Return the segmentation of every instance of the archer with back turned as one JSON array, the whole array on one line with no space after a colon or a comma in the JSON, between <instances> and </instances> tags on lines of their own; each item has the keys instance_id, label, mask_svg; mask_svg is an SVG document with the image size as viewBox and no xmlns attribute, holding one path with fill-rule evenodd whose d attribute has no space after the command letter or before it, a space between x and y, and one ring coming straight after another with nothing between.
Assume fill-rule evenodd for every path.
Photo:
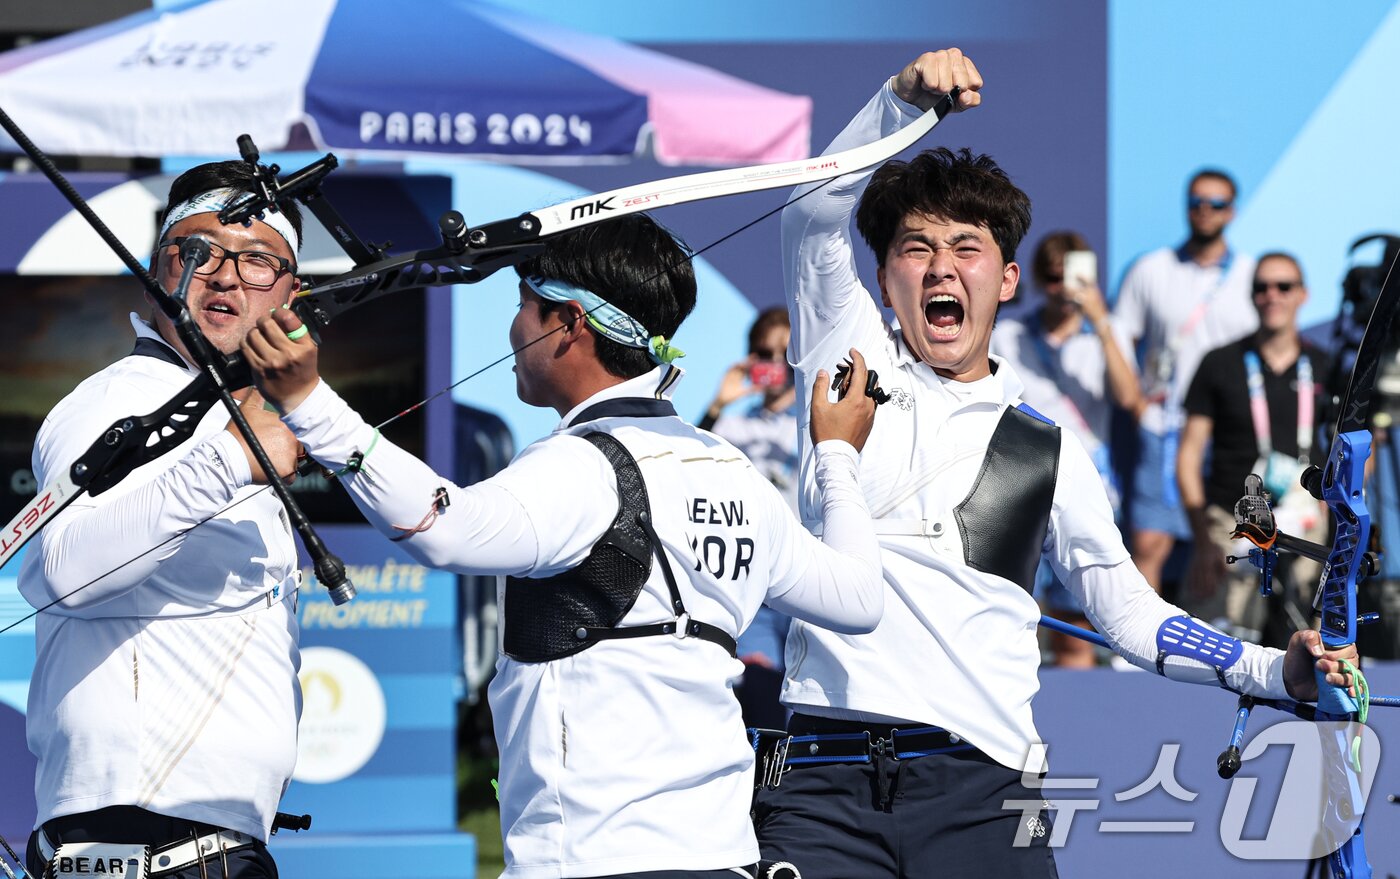
<instances>
[{"instance_id":1,"label":"archer with back turned","mask_svg":"<svg viewBox=\"0 0 1400 879\"><path fill-rule=\"evenodd\" d=\"M1014 295L1021 272L1014 255L1030 223L1030 200L989 157L940 149L835 180L784 210L782 251L800 401L823 392L817 368L851 346L862 350L888 396L860 460L861 484L879 536L887 591L884 616L873 633L849 636L797 621L790 632L783 702L794 711L776 780L758 792L755 816L764 857L793 861L808 879L1056 876L1046 812L1025 814L1007 801L1043 803L1041 793L1022 784L1022 771L1045 771L1031 709L1039 666L1033 576L1042 554L1116 650L1137 666L1177 679L1275 697L1316 698L1315 664L1333 684L1346 685L1336 657L1356 658L1354 647L1324 656L1316 632L1297 633L1286 654L1230 639L1160 599L1130 561L1093 462L1073 433L1052 425L1021 402L1021 382L1007 362L988 353L998 306ZM865 143L910 124L956 88L961 110L980 104L982 79L971 59L951 49L922 55L889 80L832 144L833 151ZM887 323L855 271L851 217L878 261L879 297L896 315L897 326ZM811 445L803 439L804 515L813 512Z\"/></svg>"},{"instance_id":2,"label":"archer with back turned","mask_svg":"<svg viewBox=\"0 0 1400 879\"><path fill-rule=\"evenodd\" d=\"M644 214L631 214L550 238L541 252L519 265L519 309L510 329L518 396L526 403L554 409L562 419L553 433L524 449L503 472L467 488L455 486L371 428L317 375L316 348L291 310L264 317L243 347L259 387L319 463L343 472L342 482L370 521L423 563L461 573L504 575L502 652L489 693L500 756L500 807L508 877L688 877L722 879L751 874L760 856L748 816L754 758L731 686L742 670L734 641L763 604L851 634L872 628L882 612L877 549L853 474L875 407L861 392L832 405L824 395L813 401L812 427L825 543L804 531L775 487L734 446L679 419L668 398L681 376L671 338L696 302L694 271L684 247ZM861 359L854 352L856 388L867 380Z\"/></svg>"}]
</instances>

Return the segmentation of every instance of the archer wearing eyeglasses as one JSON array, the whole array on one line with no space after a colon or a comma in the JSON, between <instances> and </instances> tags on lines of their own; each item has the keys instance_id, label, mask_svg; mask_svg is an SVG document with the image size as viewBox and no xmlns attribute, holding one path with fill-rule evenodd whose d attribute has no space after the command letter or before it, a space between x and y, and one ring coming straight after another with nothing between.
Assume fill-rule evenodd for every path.
<instances>
[{"instance_id":1,"label":"archer wearing eyeglasses","mask_svg":"<svg viewBox=\"0 0 1400 879\"><path fill-rule=\"evenodd\" d=\"M52 859L100 863L137 845L150 847L151 879L247 878L277 875L266 841L296 758L299 646L294 603L300 581L296 547L280 502L254 484L268 481L220 406L204 415L185 442L136 470L116 490L80 499L51 520L29 548L18 576L19 590L38 612L36 666L29 690L28 741L38 760L35 784L38 824L27 849L28 871L38 877ZM219 223L218 212L244 197L256 183L245 161L200 164L172 183L149 268L166 290L175 290L184 269L179 246L193 235L208 241L211 256L195 270L185 298L193 320L215 350L231 354L260 316L288 302L299 286L294 271L303 227L295 204L239 226ZM149 321L131 314L132 352L84 380L49 412L34 443L34 474L42 485L64 471L116 420L160 407L199 373L170 319L153 305ZM254 392L240 406L280 476L290 476L296 465L297 441ZM67 856L79 845L87 847L82 858Z\"/></svg>"},{"instance_id":2,"label":"archer wearing eyeglasses","mask_svg":"<svg viewBox=\"0 0 1400 879\"><path fill-rule=\"evenodd\" d=\"M1139 420L1139 454L1126 511L1130 528L1132 559L1154 589L1162 592L1162 569L1178 539L1187 539L1191 533L1178 501L1175 469L1176 449L1182 421L1181 402L1190 379L1204 353L1250 332L1257 326L1248 293L1254 260L1231 251L1224 232L1234 217L1238 191L1232 178L1222 170L1208 169L1197 172L1188 184L1185 208L1190 235L1180 246L1160 248L1139 258L1124 276L1113 319L1139 349L1143 392L1148 403Z\"/></svg>"},{"instance_id":3,"label":"archer wearing eyeglasses","mask_svg":"<svg viewBox=\"0 0 1400 879\"><path fill-rule=\"evenodd\" d=\"M1234 526L1233 507L1250 472L1260 475L1274 499L1274 512L1280 531L1315 542L1324 542L1327 521L1322 505L1299 486L1298 474L1310 463L1322 464L1327 449L1316 442L1317 413L1321 410L1322 378L1330 374L1330 359L1299 336L1297 315L1308 296L1300 264L1290 253L1272 252L1260 257L1252 278L1251 299L1260 324L1252 334L1205 354L1184 398L1186 416L1177 463L1180 492L1195 538L1192 565L1179 605L1201 619L1226 621L1237 637L1281 647L1294 630L1307 627L1311 596L1298 587L1316 581L1319 563L1303 557L1290 560L1292 567L1278 570L1274 583L1286 601L1269 603L1259 594L1257 570L1244 563L1226 566L1226 555L1248 555L1228 537ZM1213 449L1209 466L1204 459L1207 444Z\"/></svg>"}]
</instances>

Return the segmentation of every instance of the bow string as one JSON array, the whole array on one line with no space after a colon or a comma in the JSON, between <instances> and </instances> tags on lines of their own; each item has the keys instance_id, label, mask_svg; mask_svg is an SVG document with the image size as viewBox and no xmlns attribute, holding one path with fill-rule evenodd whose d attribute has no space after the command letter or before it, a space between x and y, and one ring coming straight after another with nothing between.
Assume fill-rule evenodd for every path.
<instances>
[{"instance_id":1,"label":"bow string","mask_svg":"<svg viewBox=\"0 0 1400 879\"><path fill-rule=\"evenodd\" d=\"M811 183L817 184L685 257L688 261L739 234L837 178L886 161L917 142L955 108L961 89L956 87L913 123L877 141L827 156L686 175L633 185L569 201L470 229L459 212L449 211L440 220L441 246L386 258L382 249L362 242L319 192L319 183L338 163L330 155L280 181L277 166L261 166L255 145L245 136L239 138L239 151L257 175L257 191L219 213L222 222L243 222L292 198L301 199L357 264L351 270L298 293L291 307L319 340L319 330L348 309L387 294L423 288L475 283L538 252L547 238L618 216L722 196ZM194 425L213 402L214 384L203 374L167 403L148 415L129 417L111 426L70 469L41 490L0 532L0 567L7 563L49 520L84 492L94 495L116 484L137 466L164 453L187 438L169 433L175 423ZM394 415L378 426L385 426L549 337L552 331L526 343ZM106 228L67 181L50 177L101 235ZM239 354L227 355L221 369L246 386L247 366ZM98 581L101 576L0 629L1 634ZM161 289L128 253L123 260L150 288ZM22 146L28 139L0 109L0 122ZM126 251L109 232L101 237L121 255ZM160 547L152 547L133 557L117 569ZM186 529L160 546L182 537Z\"/></svg>"}]
</instances>

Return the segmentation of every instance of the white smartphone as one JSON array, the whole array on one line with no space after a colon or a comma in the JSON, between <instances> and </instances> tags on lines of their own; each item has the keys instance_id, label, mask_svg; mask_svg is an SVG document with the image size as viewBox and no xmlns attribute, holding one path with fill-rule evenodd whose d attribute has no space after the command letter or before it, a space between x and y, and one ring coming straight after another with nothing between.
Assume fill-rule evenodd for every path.
<instances>
[{"instance_id":1,"label":"white smartphone","mask_svg":"<svg viewBox=\"0 0 1400 879\"><path fill-rule=\"evenodd\" d=\"M1066 288L1073 289L1086 285L1097 287L1097 260L1095 252L1084 250L1079 251L1070 251L1065 254L1063 262L1064 281Z\"/></svg>"}]
</instances>

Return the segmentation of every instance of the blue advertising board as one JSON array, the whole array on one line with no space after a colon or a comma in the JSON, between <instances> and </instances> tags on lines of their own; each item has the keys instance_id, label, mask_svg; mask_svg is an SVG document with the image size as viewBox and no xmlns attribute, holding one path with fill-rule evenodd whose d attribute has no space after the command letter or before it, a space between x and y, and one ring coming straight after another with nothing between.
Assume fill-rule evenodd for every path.
<instances>
[{"instance_id":1,"label":"blue advertising board","mask_svg":"<svg viewBox=\"0 0 1400 879\"><path fill-rule=\"evenodd\" d=\"M271 844L281 870L289 876L346 878L382 876L384 860L412 859L415 877L474 876L475 839L456 831L456 704L461 695L456 576L417 564L391 541L363 526L321 528L325 541L340 555L359 594L351 602L337 607L306 568L297 614L301 626L303 710L299 730L297 769L282 802L283 811L313 815L313 830L306 834L280 833Z\"/></svg>"}]
</instances>

